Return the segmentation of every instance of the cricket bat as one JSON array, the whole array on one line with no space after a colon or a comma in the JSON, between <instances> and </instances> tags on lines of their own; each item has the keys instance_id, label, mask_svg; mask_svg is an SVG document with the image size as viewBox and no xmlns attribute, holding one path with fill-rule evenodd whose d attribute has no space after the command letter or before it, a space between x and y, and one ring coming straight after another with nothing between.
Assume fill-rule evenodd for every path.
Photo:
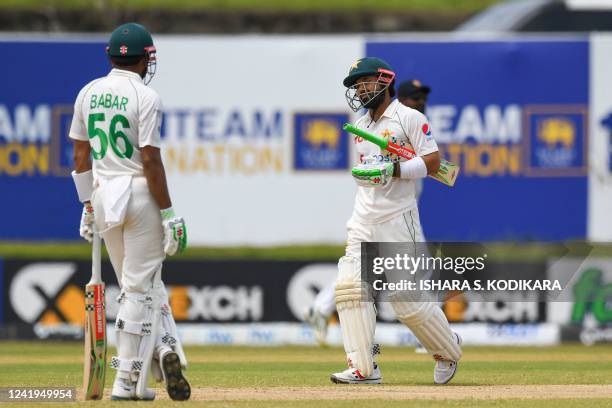
<instances>
[{"instance_id":1,"label":"cricket bat","mask_svg":"<svg viewBox=\"0 0 612 408\"><path fill-rule=\"evenodd\" d=\"M382 149L386 150L393 154L407 159L411 159L417 156L414 150L405 146L401 146L386 139L367 132L348 123L343 125L343 129L377 145ZM436 174L429 175L433 178L448 186L453 186L459 173L459 166L443 159L441 159L440 166Z\"/></svg>"},{"instance_id":2,"label":"cricket bat","mask_svg":"<svg viewBox=\"0 0 612 408\"><path fill-rule=\"evenodd\" d=\"M92 277L85 289L85 303L84 350L84 374L83 387L86 400L102 400L105 380L107 346L106 341L105 293L105 285L101 278L101 240L97 231L94 227L92 251Z\"/></svg>"}]
</instances>

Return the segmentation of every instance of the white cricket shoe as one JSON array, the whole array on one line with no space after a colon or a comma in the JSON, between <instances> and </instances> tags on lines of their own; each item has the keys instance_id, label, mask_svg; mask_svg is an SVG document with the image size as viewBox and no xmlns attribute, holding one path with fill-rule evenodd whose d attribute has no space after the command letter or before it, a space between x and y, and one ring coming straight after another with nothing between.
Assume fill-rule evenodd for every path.
<instances>
[{"instance_id":1,"label":"white cricket shoe","mask_svg":"<svg viewBox=\"0 0 612 408\"><path fill-rule=\"evenodd\" d=\"M326 338L327 336L328 322L328 318L327 318L317 311L316 312L312 306L305 310L304 317L304 321L309 324L312 328L316 339L320 346L327 346Z\"/></svg>"},{"instance_id":2,"label":"white cricket shoe","mask_svg":"<svg viewBox=\"0 0 612 408\"><path fill-rule=\"evenodd\" d=\"M183 375L180 360L177 353L173 351L167 351L161 356L160 365L167 391L170 398L175 401L185 401L190 398L191 390L188 382Z\"/></svg>"},{"instance_id":3,"label":"white cricket shoe","mask_svg":"<svg viewBox=\"0 0 612 408\"><path fill-rule=\"evenodd\" d=\"M136 382L116 377L113 386L111 394L111 400L130 400L153 401L155 398L155 391L148 388L146 389L144 398L138 398L136 395Z\"/></svg>"},{"instance_id":4,"label":"white cricket shoe","mask_svg":"<svg viewBox=\"0 0 612 408\"><path fill-rule=\"evenodd\" d=\"M454 376L457 370L458 362L449 360L439 359L441 360L437 360L434 369L434 384L447 384ZM454 333L456 337L458 345L461 345L462 341L461 337L456 333Z\"/></svg>"},{"instance_id":5,"label":"white cricket shoe","mask_svg":"<svg viewBox=\"0 0 612 408\"><path fill-rule=\"evenodd\" d=\"M360 373L358 369L352 368L350 367L342 372L336 373L331 375L330 378L333 383L340 384L382 384L382 379L381 370L375 362L374 367L373 373L369 377L365 377Z\"/></svg>"}]
</instances>

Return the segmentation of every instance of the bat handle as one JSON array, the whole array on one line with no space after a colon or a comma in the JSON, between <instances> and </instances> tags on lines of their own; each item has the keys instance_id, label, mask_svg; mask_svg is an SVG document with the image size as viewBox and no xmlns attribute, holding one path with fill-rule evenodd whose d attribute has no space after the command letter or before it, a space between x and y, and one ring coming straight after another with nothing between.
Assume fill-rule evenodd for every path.
<instances>
[{"instance_id":1,"label":"bat handle","mask_svg":"<svg viewBox=\"0 0 612 408\"><path fill-rule=\"evenodd\" d=\"M93 226L92 258L92 279L91 283L102 283L101 274L101 239L97 228L95 224Z\"/></svg>"},{"instance_id":2,"label":"bat handle","mask_svg":"<svg viewBox=\"0 0 612 408\"><path fill-rule=\"evenodd\" d=\"M345 123L343 126L343 130L352 133L357 136L359 136L377 145L383 149L387 149L388 145L388 140L379 137L375 135L369 133L349 123Z\"/></svg>"}]
</instances>

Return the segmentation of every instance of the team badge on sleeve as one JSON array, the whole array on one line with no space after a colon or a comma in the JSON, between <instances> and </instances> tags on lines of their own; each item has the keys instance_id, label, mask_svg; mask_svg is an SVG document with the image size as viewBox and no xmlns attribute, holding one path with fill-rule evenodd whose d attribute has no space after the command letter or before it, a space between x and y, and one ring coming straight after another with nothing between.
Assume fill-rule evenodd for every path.
<instances>
[{"instance_id":1,"label":"team badge on sleeve","mask_svg":"<svg viewBox=\"0 0 612 408\"><path fill-rule=\"evenodd\" d=\"M427 122L422 126L422 131L425 135L426 139L429 140L432 138L431 131L431 129Z\"/></svg>"}]
</instances>

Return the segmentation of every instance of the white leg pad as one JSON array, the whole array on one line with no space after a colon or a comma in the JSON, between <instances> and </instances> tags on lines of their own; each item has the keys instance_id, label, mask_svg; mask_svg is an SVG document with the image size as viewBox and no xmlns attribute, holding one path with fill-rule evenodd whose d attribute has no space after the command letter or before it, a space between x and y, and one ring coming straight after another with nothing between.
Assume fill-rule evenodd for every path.
<instances>
[{"instance_id":1,"label":"white leg pad","mask_svg":"<svg viewBox=\"0 0 612 408\"><path fill-rule=\"evenodd\" d=\"M138 378L136 386L136 395L141 399L148 392L146 387L153 362L156 349L157 340L159 336L160 328L160 309L163 296L159 287L154 284L154 287L149 290L147 294L147 299L151 299L148 305L151 323L151 334L145 336L140 344L138 355L143 359L143 367ZM158 284L161 270L158 270L155 276L156 284Z\"/></svg>"},{"instance_id":2,"label":"white leg pad","mask_svg":"<svg viewBox=\"0 0 612 408\"><path fill-rule=\"evenodd\" d=\"M350 257L342 257L339 262L339 274L335 289L335 299L341 327L344 346L349 365L359 370L360 374L368 378L373 372L373 358L372 351L376 319L376 314L373 302L369 299L367 288L360 280L354 280L359 274L359 261Z\"/></svg>"},{"instance_id":3,"label":"white leg pad","mask_svg":"<svg viewBox=\"0 0 612 408\"><path fill-rule=\"evenodd\" d=\"M420 342L436 360L445 360L458 361L461 357L462 353L461 348L457 341L455 334L451 331L450 326L443 312L435 303L429 302L416 302L400 300L401 296L395 296L395 302L393 293L390 297L393 307L397 315L398 320L407 325Z\"/></svg>"},{"instance_id":4,"label":"white leg pad","mask_svg":"<svg viewBox=\"0 0 612 408\"><path fill-rule=\"evenodd\" d=\"M163 382L163 374L162 374L159 361L167 352L174 351L177 355L182 368L187 370L187 362L180 338L179 338L176 326L168 300L166 295L165 301L161 307L161 326L159 330L154 356L151 365L151 372L154 378L158 382Z\"/></svg>"},{"instance_id":5,"label":"white leg pad","mask_svg":"<svg viewBox=\"0 0 612 408\"><path fill-rule=\"evenodd\" d=\"M142 368L142 359L143 355L141 350L143 343L148 343L142 340L148 338L151 334L151 297L140 293L122 292L118 299L119 304L119 308L115 325L117 336L117 357L113 357L116 361L116 369L118 369L117 377L137 381L138 376ZM134 362L140 361L140 367L136 370L128 363L121 362Z\"/></svg>"},{"instance_id":6,"label":"white leg pad","mask_svg":"<svg viewBox=\"0 0 612 408\"><path fill-rule=\"evenodd\" d=\"M177 353L183 370L187 368L187 363L186 356L183 349L181 341L179 337L176 325L169 302L167 293L164 288L163 293L163 299L161 309L161 329L160 331L157 346L156 344L157 350L156 356L160 356L164 348L168 348Z\"/></svg>"}]
</instances>

